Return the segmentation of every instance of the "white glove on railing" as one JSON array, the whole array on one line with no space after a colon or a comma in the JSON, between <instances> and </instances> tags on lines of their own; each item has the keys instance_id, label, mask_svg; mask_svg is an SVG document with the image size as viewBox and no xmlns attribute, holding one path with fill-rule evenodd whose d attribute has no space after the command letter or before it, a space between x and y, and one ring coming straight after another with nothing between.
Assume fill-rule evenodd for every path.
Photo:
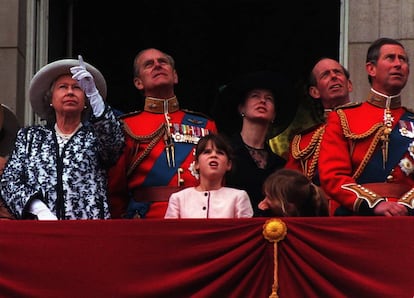
<instances>
[{"instance_id":1,"label":"white glove on railing","mask_svg":"<svg viewBox=\"0 0 414 298\"><path fill-rule=\"evenodd\" d=\"M105 109L105 104L102 97L99 93L98 89L96 87L93 77L89 71L87 71L83 59L81 55L78 56L80 66L75 66L70 68L71 73L73 74L72 78L78 81L80 86L85 93L88 98L93 111L94 117L98 117L102 115Z\"/></svg>"},{"instance_id":2,"label":"white glove on railing","mask_svg":"<svg viewBox=\"0 0 414 298\"><path fill-rule=\"evenodd\" d=\"M36 215L39 220L57 220L57 218L50 210L41 200L37 199L33 199L29 209L29 212L35 215Z\"/></svg>"}]
</instances>

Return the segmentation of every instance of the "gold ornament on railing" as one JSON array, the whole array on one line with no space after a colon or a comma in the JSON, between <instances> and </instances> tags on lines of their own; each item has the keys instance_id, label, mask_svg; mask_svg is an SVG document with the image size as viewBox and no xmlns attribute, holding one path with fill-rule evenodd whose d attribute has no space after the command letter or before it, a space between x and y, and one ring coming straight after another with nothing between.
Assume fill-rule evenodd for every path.
<instances>
[{"instance_id":1,"label":"gold ornament on railing","mask_svg":"<svg viewBox=\"0 0 414 298\"><path fill-rule=\"evenodd\" d=\"M284 222L276 217L271 219L267 220L263 226L263 234L264 238L270 242L274 242L274 282L272 288L272 292L269 298L278 298L277 292L278 288L278 279L277 248L277 242L284 239L287 233L287 228Z\"/></svg>"}]
</instances>

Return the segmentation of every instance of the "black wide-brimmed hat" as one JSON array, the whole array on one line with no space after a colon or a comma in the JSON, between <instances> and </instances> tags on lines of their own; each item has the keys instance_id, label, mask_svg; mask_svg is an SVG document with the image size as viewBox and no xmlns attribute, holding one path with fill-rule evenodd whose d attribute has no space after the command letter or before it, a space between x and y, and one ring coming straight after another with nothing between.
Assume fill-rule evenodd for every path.
<instances>
[{"instance_id":1,"label":"black wide-brimmed hat","mask_svg":"<svg viewBox=\"0 0 414 298\"><path fill-rule=\"evenodd\" d=\"M213 119L215 120L218 130L227 136L231 136L241 131L242 123L242 118L238 110L238 106L246 100L247 93L254 89L266 89L271 90L274 95L275 101L275 108L276 116L269 133L268 138L271 138L283 132L289 125L295 116L297 109L297 101L295 94L294 87L291 80L277 72L269 71L256 71L258 72L249 73L242 76L221 88L216 98L212 112Z\"/></svg>"},{"instance_id":2,"label":"black wide-brimmed hat","mask_svg":"<svg viewBox=\"0 0 414 298\"><path fill-rule=\"evenodd\" d=\"M15 143L16 136L19 129L21 127L19 123L17 118L10 108L3 104L1 104L0 107L0 156L4 157L10 155Z\"/></svg>"}]
</instances>

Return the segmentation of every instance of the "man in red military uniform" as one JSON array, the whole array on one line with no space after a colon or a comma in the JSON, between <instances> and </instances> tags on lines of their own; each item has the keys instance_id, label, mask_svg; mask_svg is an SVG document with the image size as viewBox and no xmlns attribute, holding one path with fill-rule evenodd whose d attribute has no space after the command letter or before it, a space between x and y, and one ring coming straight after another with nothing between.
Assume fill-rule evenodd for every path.
<instances>
[{"instance_id":1,"label":"man in red military uniform","mask_svg":"<svg viewBox=\"0 0 414 298\"><path fill-rule=\"evenodd\" d=\"M131 113L121 117L125 132L125 148L123 154L109 174L109 194L111 214L112 218L164 218L170 194L179 190L183 187L198 185L197 174L193 167L195 146L200 138L208 133L217 131L216 123L202 114L180 109L179 104L174 92L174 86L178 83L178 79L173 58L169 55L156 49L150 48L139 52L134 61L134 86L145 95L145 102L144 111Z\"/></svg>"},{"instance_id":2,"label":"man in red military uniform","mask_svg":"<svg viewBox=\"0 0 414 298\"><path fill-rule=\"evenodd\" d=\"M394 39L386 38L380 38L372 43L367 52L366 69L371 86L371 90L365 102L358 105L339 109L329 114L321 149L319 163L319 169L321 186L332 199L331 204L331 214L338 215L380 215L389 216L410 215L414 205L414 192L412 188L414 184L414 130L413 113L401 106L401 98L400 94L407 82L409 73L408 57L402 44Z\"/></svg>"},{"instance_id":3,"label":"man in red military uniform","mask_svg":"<svg viewBox=\"0 0 414 298\"><path fill-rule=\"evenodd\" d=\"M316 100L320 100L324 110L324 118L322 122L315 125L294 136L290 145L288 159L285 168L295 169L301 171L310 180L319 186L319 177L317 168L317 164L319 156L321 140L325 130L326 120L327 115L336 107L350 103L349 93L352 92L352 84L348 70L335 60L323 57L314 66L309 77L309 85L308 92L311 97Z\"/></svg>"}]
</instances>

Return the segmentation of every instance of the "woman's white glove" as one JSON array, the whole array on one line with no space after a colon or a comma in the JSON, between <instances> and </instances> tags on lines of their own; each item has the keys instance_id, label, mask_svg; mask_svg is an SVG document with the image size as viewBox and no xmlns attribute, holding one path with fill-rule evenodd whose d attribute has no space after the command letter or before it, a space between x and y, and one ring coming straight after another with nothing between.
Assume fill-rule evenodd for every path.
<instances>
[{"instance_id":1,"label":"woman's white glove","mask_svg":"<svg viewBox=\"0 0 414 298\"><path fill-rule=\"evenodd\" d=\"M31 203L29 210L29 212L37 216L38 220L57 220L57 218L50 210L42 201L38 199L34 199Z\"/></svg>"},{"instance_id":2,"label":"woman's white glove","mask_svg":"<svg viewBox=\"0 0 414 298\"><path fill-rule=\"evenodd\" d=\"M75 66L70 68L72 74L72 78L78 81L79 85L85 93L88 98L93 111L94 117L98 117L102 115L105 109L105 104L102 97L99 93L98 89L96 87L93 77L89 71L87 71L83 59L81 55L79 55L79 66Z\"/></svg>"}]
</instances>

